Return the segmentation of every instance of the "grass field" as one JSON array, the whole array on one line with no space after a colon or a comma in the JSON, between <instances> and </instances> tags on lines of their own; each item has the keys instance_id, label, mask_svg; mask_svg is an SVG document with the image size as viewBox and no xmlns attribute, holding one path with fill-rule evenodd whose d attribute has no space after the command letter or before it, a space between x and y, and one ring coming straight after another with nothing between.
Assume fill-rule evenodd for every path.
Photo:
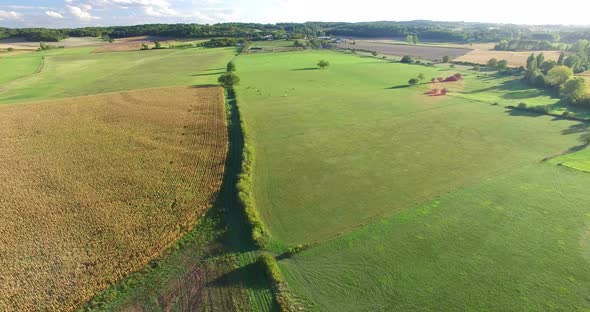
<instances>
[{"instance_id":1,"label":"grass field","mask_svg":"<svg viewBox=\"0 0 590 312\"><path fill-rule=\"evenodd\" d=\"M446 69L386 62L374 58L360 57L337 53L313 52L266 54L240 56L236 60L242 82L238 90L245 120L250 127L257 156L254 192L258 207L273 236L281 242L289 244L322 240L347 231L376 217L419 205L434 198L564 151L577 144L577 134L561 134L576 123L532 114L517 116L503 108L464 99L455 96L431 97L421 94L425 85L409 89L406 85L407 80L422 73L428 78L451 74ZM311 69L320 58L330 60L331 66L324 70Z\"/></svg>"},{"instance_id":2,"label":"grass field","mask_svg":"<svg viewBox=\"0 0 590 312\"><path fill-rule=\"evenodd\" d=\"M227 146L227 137L223 91L220 87L208 88L176 87L125 92L16 105L0 106L0 136L4 139L0 144L0 179L12 182L0 184L2 215L0 245L0 258L0 309L31 310L70 310L83 303L100 290L146 264L190 230L200 216L209 209L219 189L224 168Z\"/></svg>"},{"instance_id":3,"label":"grass field","mask_svg":"<svg viewBox=\"0 0 590 312\"><path fill-rule=\"evenodd\" d=\"M111 53L58 55L52 54L57 52L69 53L73 50L81 53L87 50L67 49L51 50L45 58L45 64L41 73L0 85L0 104L5 103L41 100L145 88L169 86L214 84L225 65L234 53L234 49L225 48L223 49L177 49ZM25 56L14 56L24 62L28 62ZM78 48L86 49L90 52L92 48Z\"/></svg>"},{"instance_id":4,"label":"grass field","mask_svg":"<svg viewBox=\"0 0 590 312\"><path fill-rule=\"evenodd\" d=\"M16 79L30 75L36 72L40 67L42 63L42 59L38 57L18 58L14 57L8 57L4 58L0 58L0 68L2 69L0 72L0 86L5 83Z\"/></svg>"},{"instance_id":5,"label":"grass field","mask_svg":"<svg viewBox=\"0 0 590 312\"><path fill-rule=\"evenodd\" d=\"M587 173L547 164L539 164L524 167L460 191L449 194L414 209L409 209L311 249L280 263L292 288L307 301L311 311L587 311L590 305L587 291L590 287L590 211L587 205L590 195L586 190L590 177Z\"/></svg>"}]
</instances>

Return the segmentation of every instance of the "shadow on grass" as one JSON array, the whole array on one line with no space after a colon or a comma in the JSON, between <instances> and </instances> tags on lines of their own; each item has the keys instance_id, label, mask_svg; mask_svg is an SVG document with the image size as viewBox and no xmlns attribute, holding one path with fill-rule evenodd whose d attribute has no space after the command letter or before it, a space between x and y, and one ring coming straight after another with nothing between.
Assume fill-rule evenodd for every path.
<instances>
[{"instance_id":1,"label":"shadow on grass","mask_svg":"<svg viewBox=\"0 0 590 312\"><path fill-rule=\"evenodd\" d=\"M582 133L586 132L590 130L590 122L580 122L580 123L572 125L569 128L562 131L562 134L571 134Z\"/></svg>"},{"instance_id":2,"label":"shadow on grass","mask_svg":"<svg viewBox=\"0 0 590 312\"><path fill-rule=\"evenodd\" d=\"M545 116L545 114L541 113L534 112L525 110L517 109L509 109L504 112L511 116L526 117L538 117Z\"/></svg>"},{"instance_id":3,"label":"shadow on grass","mask_svg":"<svg viewBox=\"0 0 590 312\"><path fill-rule=\"evenodd\" d=\"M200 76L205 76L216 75L220 75L224 73L223 71L219 72L205 73L200 74L196 74L190 75L195 77Z\"/></svg>"},{"instance_id":4,"label":"shadow on grass","mask_svg":"<svg viewBox=\"0 0 590 312\"><path fill-rule=\"evenodd\" d=\"M321 68L315 67L309 67L307 68L303 68L293 69L290 71L305 71L318 70Z\"/></svg>"},{"instance_id":5,"label":"shadow on grass","mask_svg":"<svg viewBox=\"0 0 590 312\"><path fill-rule=\"evenodd\" d=\"M259 262L258 261L236 268L205 284L208 286L218 287L239 286L245 287L249 289L265 289L266 275L261 274L264 270Z\"/></svg>"}]
</instances>

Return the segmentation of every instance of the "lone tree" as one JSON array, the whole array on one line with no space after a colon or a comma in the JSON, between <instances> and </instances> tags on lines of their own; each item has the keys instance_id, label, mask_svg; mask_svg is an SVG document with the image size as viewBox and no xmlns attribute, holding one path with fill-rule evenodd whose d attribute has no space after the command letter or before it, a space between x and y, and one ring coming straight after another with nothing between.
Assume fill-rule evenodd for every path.
<instances>
[{"instance_id":1,"label":"lone tree","mask_svg":"<svg viewBox=\"0 0 590 312\"><path fill-rule=\"evenodd\" d=\"M234 72L236 71L236 67L233 61L230 61L227 65L226 71L229 72Z\"/></svg>"},{"instance_id":2,"label":"lone tree","mask_svg":"<svg viewBox=\"0 0 590 312\"><path fill-rule=\"evenodd\" d=\"M550 85L551 86L558 87L560 86L573 76L573 70L566 66L560 65L551 69L548 73L546 77L546 83Z\"/></svg>"},{"instance_id":3,"label":"lone tree","mask_svg":"<svg viewBox=\"0 0 590 312\"><path fill-rule=\"evenodd\" d=\"M492 57L489 61L488 59L487 66L492 67L496 67L498 63L497 59L493 58Z\"/></svg>"},{"instance_id":4,"label":"lone tree","mask_svg":"<svg viewBox=\"0 0 590 312\"><path fill-rule=\"evenodd\" d=\"M321 68L322 69L326 68L326 67L330 66L330 63L328 61L324 60L320 60L317 64L317 66Z\"/></svg>"},{"instance_id":5,"label":"lone tree","mask_svg":"<svg viewBox=\"0 0 590 312\"><path fill-rule=\"evenodd\" d=\"M576 77L566 81L560 88L560 96L569 103L576 104L578 100L582 99L586 93L586 87L585 80L580 77Z\"/></svg>"},{"instance_id":6,"label":"lone tree","mask_svg":"<svg viewBox=\"0 0 590 312\"><path fill-rule=\"evenodd\" d=\"M226 87L230 87L238 84L240 80L238 76L231 72L226 72L228 73L225 73L218 78L218 82L222 84L222 85Z\"/></svg>"},{"instance_id":7,"label":"lone tree","mask_svg":"<svg viewBox=\"0 0 590 312\"><path fill-rule=\"evenodd\" d=\"M411 78L408 82L408 83L410 86L414 86L414 85L418 84L419 80L416 78Z\"/></svg>"},{"instance_id":8,"label":"lone tree","mask_svg":"<svg viewBox=\"0 0 590 312\"><path fill-rule=\"evenodd\" d=\"M499 70L503 70L507 68L508 62L505 60L501 60L497 62L496 68Z\"/></svg>"},{"instance_id":9,"label":"lone tree","mask_svg":"<svg viewBox=\"0 0 590 312\"><path fill-rule=\"evenodd\" d=\"M404 63L409 64L413 62L412 58L410 56L406 55L405 57L404 55L400 61L402 63Z\"/></svg>"},{"instance_id":10,"label":"lone tree","mask_svg":"<svg viewBox=\"0 0 590 312\"><path fill-rule=\"evenodd\" d=\"M443 56L442 61L444 63L448 63L450 59L449 56Z\"/></svg>"}]
</instances>

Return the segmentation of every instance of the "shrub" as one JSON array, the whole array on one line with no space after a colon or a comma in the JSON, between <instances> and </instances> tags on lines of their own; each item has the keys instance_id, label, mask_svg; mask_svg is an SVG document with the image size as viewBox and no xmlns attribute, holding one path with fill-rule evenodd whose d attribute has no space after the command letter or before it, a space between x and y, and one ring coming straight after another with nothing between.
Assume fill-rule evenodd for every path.
<instances>
[{"instance_id":1,"label":"shrub","mask_svg":"<svg viewBox=\"0 0 590 312\"><path fill-rule=\"evenodd\" d=\"M266 254L262 254L259 258L259 263L263 268L266 275L271 280L273 295L281 311L301 311L303 307L299 307L294 298L294 297L289 290L276 260L272 255Z\"/></svg>"},{"instance_id":2,"label":"shrub","mask_svg":"<svg viewBox=\"0 0 590 312\"><path fill-rule=\"evenodd\" d=\"M236 71L236 67L234 62L233 61L229 61L231 62L228 62L226 69L227 72L234 72Z\"/></svg>"},{"instance_id":3,"label":"shrub","mask_svg":"<svg viewBox=\"0 0 590 312\"><path fill-rule=\"evenodd\" d=\"M449 67L449 68L454 69L456 66L453 64L452 63Z\"/></svg>"},{"instance_id":4,"label":"shrub","mask_svg":"<svg viewBox=\"0 0 590 312\"><path fill-rule=\"evenodd\" d=\"M404 55L400 61L402 63L404 63L409 64L413 62L412 58L411 57L406 55L405 57Z\"/></svg>"},{"instance_id":5,"label":"shrub","mask_svg":"<svg viewBox=\"0 0 590 312\"><path fill-rule=\"evenodd\" d=\"M500 104L497 102L492 103L493 106L497 106Z\"/></svg>"},{"instance_id":6,"label":"shrub","mask_svg":"<svg viewBox=\"0 0 590 312\"><path fill-rule=\"evenodd\" d=\"M326 67L330 66L330 63L328 61L324 60L320 60L317 64L317 66L321 68L322 69L326 68Z\"/></svg>"},{"instance_id":7,"label":"shrub","mask_svg":"<svg viewBox=\"0 0 590 312\"><path fill-rule=\"evenodd\" d=\"M448 63L450 58L449 56L443 56L442 61L444 63Z\"/></svg>"},{"instance_id":8,"label":"shrub","mask_svg":"<svg viewBox=\"0 0 590 312\"><path fill-rule=\"evenodd\" d=\"M545 114L548 114L551 110L550 106L546 105L542 105L540 106L535 106L531 108L532 111Z\"/></svg>"},{"instance_id":9,"label":"shrub","mask_svg":"<svg viewBox=\"0 0 590 312\"><path fill-rule=\"evenodd\" d=\"M374 51L371 53L373 56L377 56L378 54L378 53Z\"/></svg>"},{"instance_id":10,"label":"shrub","mask_svg":"<svg viewBox=\"0 0 590 312\"><path fill-rule=\"evenodd\" d=\"M418 84L419 80L416 78L411 78L408 82L408 83L410 86L414 86L414 85Z\"/></svg>"},{"instance_id":11,"label":"shrub","mask_svg":"<svg viewBox=\"0 0 590 312\"><path fill-rule=\"evenodd\" d=\"M480 66L479 65L476 65L471 69L475 71L480 71Z\"/></svg>"},{"instance_id":12,"label":"shrub","mask_svg":"<svg viewBox=\"0 0 590 312\"><path fill-rule=\"evenodd\" d=\"M238 76L231 72L227 72L223 74L218 78L218 82L222 84L223 86L230 87L238 84L240 80Z\"/></svg>"},{"instance_id":13,"label":"shrub","mask_svg":"<svg viewBox=\"0 0 590 312\"><path fill-rule=\"evenodd\" d=\"M562 113L562 116L566 118L570 118L574 116L574 114L568 111L566 111Z\"/></svg>"},{"instance_id":14,"label":"shrub","mask_svg":"<svg viewBox=\"0 0 590 312\"><path fill-rule=\"evenodd\" d=\"M523 102L522 102L518 104L517 108L521 109L525 109L527 108L527 104Z\"/></svg>"},{"instance_id":15,"label":"shrub","mask_svg":"<svg viewBox=\"0 0 590 312\"><path fill-rule=\"evenodd\" d=\"M492 57L489 61L488 59L487 66L492 67L496 67L498 63L497 59L493 58Z\"/></svg>"},{"instance_id":16,"label":"shrub","mask_svg":"<svg viewBox=\"0 0 590 312\"><path fill-rule=\"evenodd\" d=\"M8 50L6 51L10 52L14 51L14 48L10 47L6 49Z\"/></svg>"},{"instance_id":17,"label":"shrub","mask_svg":"<svg viewBox=\"0 0 590 312\"><path fill-rule=\"evenodd\" d=\"M288 253L289 256L292 256L301 252L305 250L308 246L301 244L299 244L294 247L289 248L287 253Z\"/></svg>"}]
</instances>

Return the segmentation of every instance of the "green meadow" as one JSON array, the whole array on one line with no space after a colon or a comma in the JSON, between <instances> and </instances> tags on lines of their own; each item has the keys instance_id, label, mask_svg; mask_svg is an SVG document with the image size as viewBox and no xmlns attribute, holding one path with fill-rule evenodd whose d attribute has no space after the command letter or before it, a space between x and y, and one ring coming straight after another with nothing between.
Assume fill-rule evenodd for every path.
<instances>
[{"instance_id":1,"label":"green meadow","mask_svg":"<svg viewBox=\"0 0 590 312\"><path fill-rule=\"evenodd\" d=\"M423 205L408 209L303 252L290 259L280 262L289 284L313 311L587 311L589 306L590 272L590 194L586 189L590 182L590 174L548 164L536 164L523 167L459 191L444 195Z\"/></svg>"},{"instance_id":2,"label":"green meadow","mask_svg":"<svg viewBox=\"0 0 590 312\"><path fill-rule=\"evenodd\" d=\"M7 60L19 65L11 66L22 66L40 59L39 55L45 53L44 64L42 72L19 79L12 77L6 78L7 82L0 84L0 103L32 101L137 89L182 85L193 85L216 84L217 78L235 51L231 48L213 49L172 49L89 54L88 48L53 49L46 52L38 52L1 59L0 62ZM0 73L0 79L4 78Z\"/></svg>"},{"instance_id":3,"label":"green meadow","mask_svg":"<svg viewBox=\"0 0 590 312\"><path fill-rule=\"evenodd\" d=\"M254 193L258 208L273 237L280 246L323 241L384 216L431 201L435 197L462 189L526 165L538 162L549 156L561 153L578 144L579 133L567 133L577 123L536 114L517 112L458 96L431 97L422 93L429 88L429 82L412 88L407 86L408 79L423 74L426 78L449 75L455 72L444 68L402 64L340 53L311 51L307 52L244 55L235 59L242 82L237 90L243 117L250 130L256 154ZM447 84L449 90L465 90L472 79L468 73L465 81ZM323 70L314 68L319 59L329 60L332 66ZM542 94L532 100L544 101L547 97Z\"/></svg>"}]
</instances>

